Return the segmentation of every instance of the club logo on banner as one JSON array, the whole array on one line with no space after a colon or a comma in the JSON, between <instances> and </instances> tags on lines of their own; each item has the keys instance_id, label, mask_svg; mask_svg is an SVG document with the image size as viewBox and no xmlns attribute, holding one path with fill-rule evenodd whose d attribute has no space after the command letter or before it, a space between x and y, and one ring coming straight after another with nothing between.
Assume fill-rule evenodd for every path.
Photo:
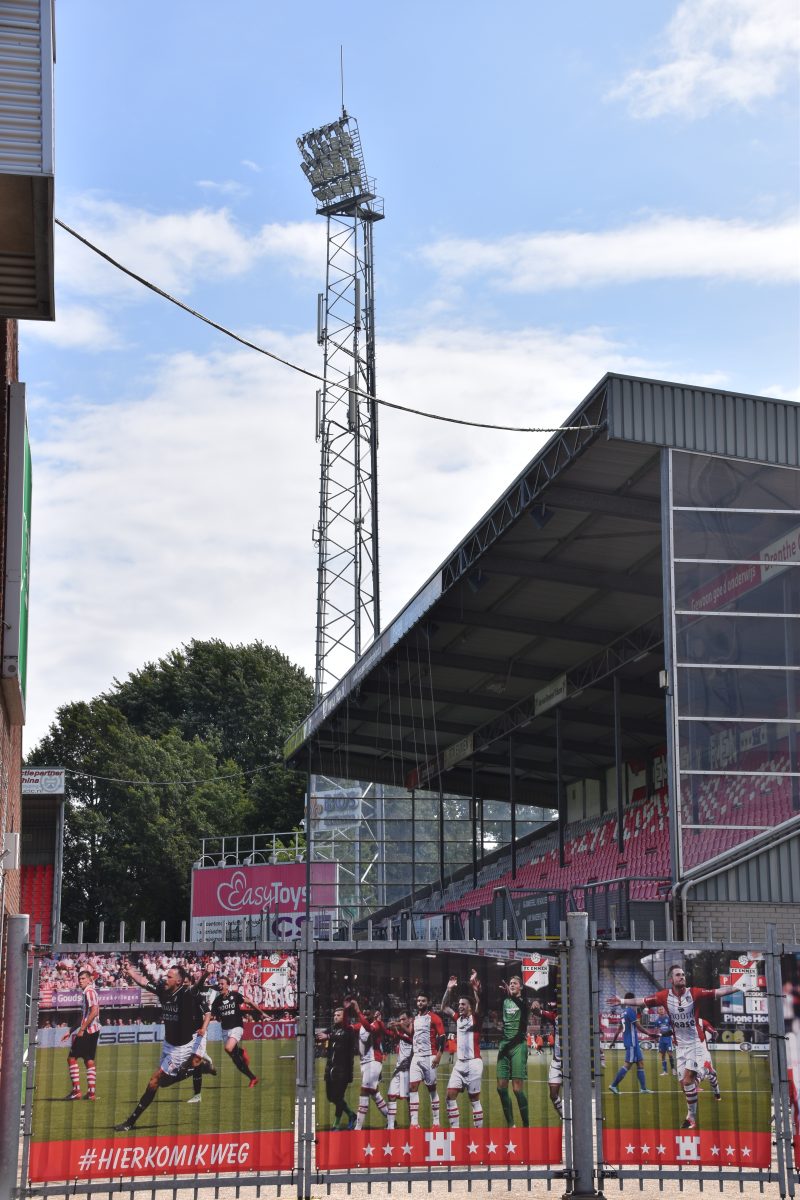
<instances>
[{"instance_id":1,"label":"club logo on banner","mask_svg":"<svg viewBox=\"0 0 800 1200\"><path fill-rule=\"evenodd\" d=\"M114 952L53 956L40 962L40 996L29 1169L30 1182L106 1179L293 1169L294 1159L296 995L296 958L280 954L264 985L262 960L256 953L180 954L155 947L127 958ZM271 988L273 975L283 982ZM258 1037L247 1035L257 1025Z\"/></svg>"},{"instance_id":2,"label":"club logo on banner","mask_svg":"<svg viewBox=\"0 0 800 1200\"><path fill-rule=\"evenodd\" d=\"M546 956L539 954L533 954L522 959L522 977L524 985L538 991L547 987L549 976L549 969L550 961Z\"/></svg>"}]
</instances>

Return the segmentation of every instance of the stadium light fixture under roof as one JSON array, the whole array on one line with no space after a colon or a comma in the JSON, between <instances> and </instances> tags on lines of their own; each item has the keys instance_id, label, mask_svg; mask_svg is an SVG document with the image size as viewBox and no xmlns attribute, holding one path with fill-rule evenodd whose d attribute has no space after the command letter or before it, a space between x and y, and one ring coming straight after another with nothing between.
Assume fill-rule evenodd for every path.
<instances>
[{"instance_id":1,"label":"stadium light fixture under roof","mask_svg":"<svg viewBox=\"0 0 800 1200\"><path fill-rule=\"evenodd\" d=\"M301 168L306 176L320 208L327 209L358 198L371 199L374 195L373 181L367 178L357 121L343 110L338 120L311 130L296 139L302 157Z\"/></svg>"}]
</instances>

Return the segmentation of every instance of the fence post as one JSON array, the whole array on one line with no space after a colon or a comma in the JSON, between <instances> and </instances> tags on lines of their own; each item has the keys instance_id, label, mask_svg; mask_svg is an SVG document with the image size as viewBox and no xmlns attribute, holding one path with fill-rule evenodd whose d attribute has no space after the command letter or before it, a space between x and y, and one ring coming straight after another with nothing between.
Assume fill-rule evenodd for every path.
<instances>
[{"instance_id":1,"label":"fence post","mask_svg":"<svg viewBox=\"0 0 800 1200\"><path fill-rule=\"evenodd\" d=\"M20 1129L19 1105L22 1092L27 962L27 946L29 935L29 919L27 915L16 914L8 917L5 972L5 997L3 1019L3 1034L0 1064L0 1200L10 1200L17 1187L19 1159Z\"/></svg>"},{"instance_id":2,"label":"fence post","mask_svg":"<svg viewBox=\"0 0 800 1200\"><path fill-rule=\"evenodd\" d=\"M777 930L775 924L767 924L767 943L765 957L765 967L767 984L770 1049L769 1057L772 1086L776 1155L780 1192L781 1197L795 1195L794 1173L792 1167L793 1131L787 1056L787 1041L784 1027L780 948L777 939Z\"/></svg>"},{"instance_id":3,"label":"fence post","mask_svg":"<svg viewBox=\"0 0 800 1200\"><path fill-rule=\"evenodd\" d=\"M571 1189L567 1194L571 1197L597 1197L603 1195L595 1188L595 1163L593 1133L592 1083L590 1044L592 1036L591 983L588 914L584 912L571 912L567 916L568 952L568 1041L571 1078L571 1127L573 1176Z\"/></svg>"},{"instance_id":4,"label":"fence post","mask_svg":"<svg viewBox=\"0 0 800 1200\"><path fill-rule=\"evenodd\" d=\"M298 967L298 987L299 985L296 1058L297 1108L297 1200L308 1200L311 1193L313 1168L312 1153L315 1137L314 1094L315 1068L314 1011L315 974L313 915L309 907L302 925Z\"/></svg>"}]
</instances>

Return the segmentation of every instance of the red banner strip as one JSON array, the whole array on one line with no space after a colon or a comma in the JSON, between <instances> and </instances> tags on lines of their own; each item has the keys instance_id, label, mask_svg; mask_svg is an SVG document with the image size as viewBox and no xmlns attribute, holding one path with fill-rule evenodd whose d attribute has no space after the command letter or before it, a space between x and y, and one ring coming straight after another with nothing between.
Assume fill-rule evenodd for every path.
<instances>
[{"instance_id":1,"label":"red banner strip","mask_svg":"<svg viewBox=\"0 0 800 1200\"><path fill-rule=\"evenodd\" d=\"M606 1129L603 1133L603 1150L606 1161L613 1164L696 1164L712 1166L757 1167L769 1166L771 1161L771 1136L769 1132L702 1130L696 1128L692 1130L636 1129Z\"/></svg>"},{"instance_id":2,"label":"red banner strip","mask_svg":"<svg viewBox=\"0 0 800 1200\"><path fill-rule=\"evenodd\" d=\"M170 1136L122 1136L111 1138L31 1143L29 1177L31 1182L126 1178L157 1175L172 1175L274 1170L292 1170L294 1163L294 1135L292 1131L273 1132L234 1132L221 1134Z\"/></svg>"},{"instance_id":3,"label":"red banner strip","mask_svg":"<svg viewBox=\"0 0 800 1200\"><path fill-rule=\"evenodd\" d=\"M432 1165L511 1164L536 1165L558 1164L562 1161L561 1126L539 1128L427 1129L417 1128L318 1132L317 1137L317 1166L321 1169L412 1167Z\"/></svg>"}]
</instances>

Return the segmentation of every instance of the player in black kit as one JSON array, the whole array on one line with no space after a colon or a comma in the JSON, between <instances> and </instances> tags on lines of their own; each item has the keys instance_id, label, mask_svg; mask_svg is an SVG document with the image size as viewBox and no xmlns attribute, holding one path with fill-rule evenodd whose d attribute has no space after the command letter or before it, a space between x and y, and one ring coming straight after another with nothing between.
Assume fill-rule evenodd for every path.
<instances>
[{"instance_id":1,"label":"player in black kit","mask_svg":"<svg viewBox=\"0 0 800 1200\"><path fill-rule=\"evenodd\" d=\"M197 1102L200 1098L199 1084L204 1073L216 1074L212 1061L206 1053L206 1031L212 1015L200 994L205 978L205 973L193 985L188 982L186 969L179 964L170 967L164 978L155 984L125 960L123 967L126 974L141 987L154 993L160 1001L165 1032L159 1068L152 1075L136 1107L127 1119L114 1127L119 1132L129 1131L155 1098L158 1089L170 1086L192 1074L195 1082L195 1093L190 1102Z\"/></svg>"},{"instance_id":2,"label":"player in black kit","mask_svg":"<svg viewBox=\"0 0 800 1200\"><path fill-rule=\"evenodd\" d=\"M335 1105L335 1120L332 1128L336 1130L344 1128L353 1129L356 1123L356 1114L348 1105L345 1098L347 1088L353 1079L353 1062L357 1047L357 1037L354 1027L346 1022L344 1007L334 1009L332 1026L328 1034L325 1073L326 1093L328 1101ZM347 1122L344 1126L340 1124L343 1114L347 1114Z\"/></svg>"},{"instance_id":3,"label":"player in black kit","mask_svg":"<svg viewBox=\"0 0 800 1200\"><path fill-rule=\"evenodd\" d=\"M221 974L218 978L219 992L211 1006L211 1017L219 1021L223 1032L225 1050L239 1071L249 1079L248 1087L252 1088L258 1084L258 1079L250 1068L247 1052L239 1044L243 1036L244 1011L252 1011L265 1018L266 1013L250 1002L239 992L231 989L229 977Z\"/></svg>"}]
</instances>

